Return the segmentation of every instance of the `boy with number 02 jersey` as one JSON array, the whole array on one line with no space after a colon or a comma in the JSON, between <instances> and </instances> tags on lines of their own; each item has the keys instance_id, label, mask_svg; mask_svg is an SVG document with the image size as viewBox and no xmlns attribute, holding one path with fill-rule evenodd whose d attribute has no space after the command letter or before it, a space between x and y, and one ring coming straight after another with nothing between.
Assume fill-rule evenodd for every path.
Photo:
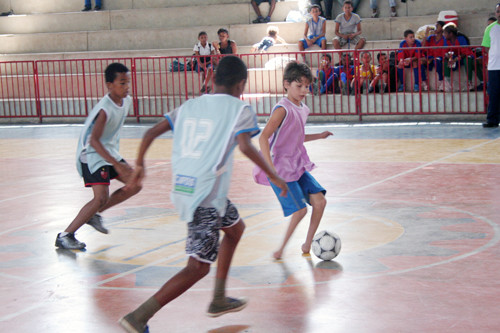
<instances>
[{"instance_id":1,"label":"boy with number 02 jersey","mask_svg":"<svg viewBox=\"0 0 500 333\"><path fill-rule=\"evenodd\" d=\"M156 125L145 134L139 149L135 170L130 183L134 187L141 183L144 173L144 155L155 138L169 130L173 130L172 171L172 200L180 214L180 218L187 222L188 228L186 251L189 257L187 266L169 280L151 297L135 310L121 319L119 323L127 332L138 333L148 332L147 321L165 305L183 293L210 272L210 265L219 257L218 261L213 299L207 311L208 316L215 317L228 313L242 310L247 304L247 299L225 297L225 285L228 272L235 249L243 233L245 226L234 204L227 198L230 182L234 147L238 144L243 154L265 171L270 180L286 195L287 189L286 184L263 159L251 142L251 137L259 133L255 114L249 105L239 99L244 90L247 77L247 68L240 58L233 56L226 56L220 60L215 79L215 94L202 96L185 102L181 107L165 115L166 119ZM221 229L225 233L219 248L219 233Z\"/></svg>"}]
</instances>

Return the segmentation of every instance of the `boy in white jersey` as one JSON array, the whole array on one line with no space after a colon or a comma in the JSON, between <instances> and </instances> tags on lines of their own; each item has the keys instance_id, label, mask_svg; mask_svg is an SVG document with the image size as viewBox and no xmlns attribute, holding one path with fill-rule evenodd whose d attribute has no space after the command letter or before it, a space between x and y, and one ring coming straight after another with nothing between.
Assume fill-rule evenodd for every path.
<instances>
[{"instance_id":1,"label":"boy in white jersey","mask_svg":"<svg viewBox=\"0 0 500 333\"><path fill-rule=\"evenodd\" d=\"M213 317L243 309L248 302L244 299L225 297L225 283L233 254L245 228L236 208L227 198L231 171L234 147L238 144L243 154L265 171L271 181L286 195L286 184L263 159L251 142L251 137L259 133L255 114L249 105L239 99L244 90L247 76L247 68L240 58L233 56L227 56L221 59L215 77L215 94L202 96L185 102L181 107L165 115L166 119L156 125L145 134L139 149L135 170L130 183L132 187L140 186L144 173L144 155L155 138L169 130L173 130L172 171L173 188L171 197L180 214L181 219L188 222L188 235L186 243L186 252L189 256L187 266L164 284L156 293L134 311L119 320L119 324L128 332L139 333L148 332L147 321L165 305L183 293L210 272L210 265L219 255L213 299L206 314ZM225 233L219 249L219 230Z\"/></svg>"},{"instance_id":2,"label":"boy in white jersey","mask_svg":"<svg viewBox=\"0 0 500 333\"><path fill-rule=\"evenodd\" d=\"M105 79L108 92L91 111L87 118L79 140L76 157L77 170L84 179L85 187L91 187L94 195L93 199L83 206L78 214L66 229L57 235L55 246L65 249L84 249L86 244L77 240L73 234L86 222L100 232L107 234L108 230L102 225L102 218L98 213L126 200L140 191L140 186L133 186L123 187L117 190L110 196L109 191L110 180L115 178L125 183L132 172L131 168L119 153L119 146L120 132L123 124L132 107L132 99L128 94L130 75L128 68L120 63L112 63L105 69Z\"/></svg>"}]
</instances>

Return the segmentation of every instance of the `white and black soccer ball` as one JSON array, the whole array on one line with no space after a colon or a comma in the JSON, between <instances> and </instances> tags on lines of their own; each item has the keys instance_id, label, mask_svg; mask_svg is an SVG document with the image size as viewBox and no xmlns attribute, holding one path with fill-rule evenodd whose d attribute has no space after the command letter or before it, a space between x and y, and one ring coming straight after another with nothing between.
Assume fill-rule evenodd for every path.
<instances>
[{"instance_id":1,"label":"white and black soccer ball","mask_svg":"<svg viewBox=\"0 0 500 333\"><path fill-rule=\"evenodd\" d=\"M333 232L329 231L320 231L314 236L312 244L312 250L315 255L320 259L329 261L336 257L339 253L341 249L341 241L339 236Z\"/></svg>"}]
</instances>

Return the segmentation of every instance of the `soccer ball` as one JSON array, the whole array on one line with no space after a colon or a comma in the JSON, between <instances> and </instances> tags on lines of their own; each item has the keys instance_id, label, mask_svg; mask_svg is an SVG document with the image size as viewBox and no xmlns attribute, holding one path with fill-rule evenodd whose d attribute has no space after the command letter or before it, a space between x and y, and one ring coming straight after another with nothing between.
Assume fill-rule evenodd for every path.
<instances>
[{"instance_id":1,"label":"soccer ball","mask_svg":"<svg viewBox=\"0 0 500 333\"><path fill-rule=\"evenodd\" d=\"M336 234L332 232L328 231L321 231L316 234L313 239L312 246L312 250L315 255L319 258L323 260L331 260L336 257L339 253L341 249L341 242L340 237Z\"/></svg>"}]
</instances>

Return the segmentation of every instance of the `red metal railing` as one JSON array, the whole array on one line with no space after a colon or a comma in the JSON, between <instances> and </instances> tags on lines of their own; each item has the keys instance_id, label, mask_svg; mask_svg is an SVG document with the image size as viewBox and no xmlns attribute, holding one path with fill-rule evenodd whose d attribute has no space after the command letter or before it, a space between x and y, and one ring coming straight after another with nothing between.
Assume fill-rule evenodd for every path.
<instances>
[{"instance_id":1,"label":"red metal railing","mask_svg":"<svg viewBox=\"0 0 500 333\"><path fill-rule=\"evenodd\" d=\"M134 102L134 111L129 116L137 119L160 116L181 105L185 100L198 96L203 85L205 73L188 67L195 60L199 61L199 57L163 57L24 61L0 62L0 118L37 118L41 121L45 118L68 117L85 117L91 109L107 91L103 71L110 62L123 62L131 71L132 88L131 92ZM448 114L477 114L486 112L487 95L485 89L487 80L486 61L474 47L448 47L444 48L419 48L417 54L417 64L423 64L428 77L426 83L432 89L424 90L418 72L410 68L394 72L386 90L381 85L370 92L362 86L360 73L355 71L347 83L351 88L343 93L340 87L340 77L333 81L333 86L323 92L311 89L312 94L306 97L305 103L310 107L312 116L343 116L357 118L373 115L425 115ZM398 66L398 49L374 50L335 50L307 52L244 54L239 56L248 66L247 86L242 98L252 104L258 115L267 116L274 106L285 94L282 82L283 69L290 60L307 61L315 75L324 54L332 58L332 66L348 55L353 60L349 66L357 67L362 63L364 52L370 55L372 64L378 65L377 55L384 52L389 59L392 51L395 55L394 66ZM436 62L432 65L423 60L431 53L444 55L451 51L464 58L449 71L448 84L443 86L452 91L440 91L440 77L436 70ZM452 65L446 59L439 64L443 70ZM469 91L482 83L483 91ZM413 89L413 82L420 84L418 90ZM212 56L212 63L217 63L218 56ZM399 91L401 78L404 85L403 91ZM176 71L174 64L177 60L177 66L185 66ZM213 78L206 85L213 88ZM477 76L482 70L483 82ZM468 77L472 81L469 88Z\"/></svg>"}]
</instances>

